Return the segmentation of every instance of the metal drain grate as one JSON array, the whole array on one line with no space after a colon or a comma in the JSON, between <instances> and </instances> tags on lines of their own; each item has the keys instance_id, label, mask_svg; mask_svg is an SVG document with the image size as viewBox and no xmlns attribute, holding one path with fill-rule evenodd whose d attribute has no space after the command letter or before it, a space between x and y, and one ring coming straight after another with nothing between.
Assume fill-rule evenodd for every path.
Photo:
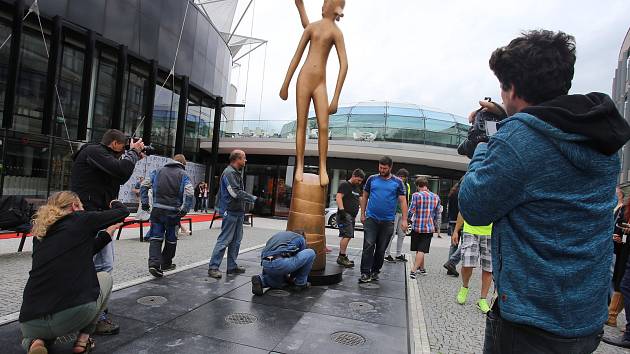
<instances>
[{"instance_id":1,"label":"metal drain grate","mask_svg":"<svg viewBox=\"0 0 630 354\"><path fill-rule=\"evenodd\" d=\"M291 295L291 293L287 291L279 289L270 289L272 290L268 290L265 294L275 297L287 297Z\"/></svg>"},{"instance_id":2,"label":"metal drain grate","mask_svg":"<svg viewBox=\"0 0 630 354\"><path fill-rule=\"evenodd\" d=\"M248 313L233 313L231 314L230 314L225 317L225 321L229 324L236 325L243 325L252 324L256 322L258 320L256 316L252 314Z\"/></svg>"},{"instance_id":3,"label":"metal drain grate","mask_svg":"<svg viewBox=\"0 0 630 354\"><path fill-rule=\"evenodd\" d=\"M359 284L359 287L365 289L379 289L380 287L380 285L372 283L362 283L364 284Z\"/></svg>"},{"instance_id":4,"label":"metal drain grate","mask_svg":"<svg viewBox=\"0 0 630 354\"><path fill-rule=\"evenodd\" d=\"M363 345L366 341L364 337L356 333L350 332L340 331L342 332L336 332L330 335L333 342L347 346L358 346Z\"/></svg>"},{"instance_id":5,"label":"metal drain grate","mask_svg":"<svg viewBox=\"0 0 630 354\"><path fill-rule=\"evenodd\" d=\"M77 338L76 334L69 334L71 335L60 336L62 337L57 337L54 343L57 344L61 344L74 343L74 342Z\"/></svg>"},{"instance_id":6,"label":"metal drain grate","mask_svg":"<svg viewBox=\"0 0 630 354\"><path fill-rule=\"evenodd\" d=\"M142 305L149 306L157 306L162 305L168 302L167 298L160 296L146 296L138 299L137 302L138 303Z\"/></svg>"},{"instance_id":7,"label":"metal drain grate","mask_svg":"<svg viewBox=\"0 0 630 354\"><path fill-rule=\"evenodd\" d=\"M375 308L374 306L368 303L362 302L351 302L349 305L352 310L362 313L373 312Z\"/></svg>"}]
</instances>

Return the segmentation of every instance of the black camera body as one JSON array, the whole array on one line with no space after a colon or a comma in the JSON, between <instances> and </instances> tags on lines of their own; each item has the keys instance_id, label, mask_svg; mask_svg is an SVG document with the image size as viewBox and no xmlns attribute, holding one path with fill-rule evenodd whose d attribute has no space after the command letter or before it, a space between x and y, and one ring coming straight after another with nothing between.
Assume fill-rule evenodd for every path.
<instances>
[{"instance_id":1,"label":"black camera body","mask_svg":"<svg viewBox=\"0 0 630 354\"><path fill-rule=\"evenodd\" d=\"M476 111L475 117L473 125L469 129L466 141L465 139L459 146L457 150L458 154L466 156L472 159L475 150L478 144L482 142L488 142L490 137L496 132L496 123L499 122L508 116L501 106L491 101L491 98L487 97L484 100L494 103L496 107L498 107L502 114L496 114L488 111L482 108Z\"/></svg>"},{"instance_id":2,"label":"black camera body","mask_svg":"<svg viewBox=\"0 0 630 354\"><path fill-rule=\"evenodd\" d=\"M156 153L156 149L149 144L150 145L145 145L142 151L141 152L147 156L153 155ZM135 137L131 138L130 137L130 142L136 142L141 139L140 138ZM129 143L125 146L125 150L130 150L130 143Z\"/></svg>"}]
</instances>

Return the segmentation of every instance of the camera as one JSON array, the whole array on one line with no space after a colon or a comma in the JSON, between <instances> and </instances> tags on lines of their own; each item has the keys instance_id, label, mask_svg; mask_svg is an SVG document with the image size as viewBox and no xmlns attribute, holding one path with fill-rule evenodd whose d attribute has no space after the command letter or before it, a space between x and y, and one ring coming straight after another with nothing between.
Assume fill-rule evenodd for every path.
<instances>
[{"instance_id":1,"label":"camera","mask_svg":"<svg viewBox=\"0 0 630 354\"><path fill-rule=\"evenodd\" d=\"M499 105L493 102L490 97L486 97L485 100L492 103L500 110L501 114L496 114L488 111L482 108L476 111L473 125L469 129L466 141L465 139L459 146L457 150L458 154L467 156L468 158L472 158L477 145L482 142L489 142L489 137L495 134L497 130L497 122L499 122L507 117L505 110Z\"/></svg>"},{"instance_id":2,"label":"camera","mask_svg":"<svg viewBox=\"0 0 630 354\"><path fill-rule=\"evenodd\" d=\"M156 149L149 144L150 145L145 145L142 151L141 152L147 156L153 155L156 153ZM125 146L125 150L129 150L130 148L130 143L132 142L134 143L141 139L140 138L134 137L133 137L129 139L129 144L128 142Z\"/></svg>"}]
</instances>

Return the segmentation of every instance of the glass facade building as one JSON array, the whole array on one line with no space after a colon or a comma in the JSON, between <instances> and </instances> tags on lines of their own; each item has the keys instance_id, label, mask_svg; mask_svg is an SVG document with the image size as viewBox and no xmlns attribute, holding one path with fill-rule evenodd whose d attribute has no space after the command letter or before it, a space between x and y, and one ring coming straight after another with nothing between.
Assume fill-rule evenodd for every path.
<instances>
[{"instance_id":1,"label":"glass facade building","mask_svg":"<svg viewBox=\"0 0 630 354\"><path fill-rule=\"evenodd\" d=\"M228 91L232 59L229 47L208 16L191 0L39 0L37 8L29 8L33 1L17 0L0 0L0 64L0 117L2 124L0 135L0 190L3 195L21 195L34 199L43 199L55 191L68 189L72 155L83 143L99 141L106 130L116 128L130 136L135 135L152 144L160 155L170 156L183 152L190 161L205 163L209 154L199 148L201 140L212 138L214 114Z\"/></svg>"},{"instance_id":2,"label":"glass facade building","mask_svg":"<svg viewBox=\"0 0 630 354\"><path fill-rule=\"evenodd\" d=\"M612 90L612 97L616 104L617 108L626 120L630 122L630 29L629 29L621 46L620 52L618 60L618 65L615 71ZM630 181L630 144L626 144L622 150L623 161L620 180L627 188Z\"/></svg>"}]
</instances>

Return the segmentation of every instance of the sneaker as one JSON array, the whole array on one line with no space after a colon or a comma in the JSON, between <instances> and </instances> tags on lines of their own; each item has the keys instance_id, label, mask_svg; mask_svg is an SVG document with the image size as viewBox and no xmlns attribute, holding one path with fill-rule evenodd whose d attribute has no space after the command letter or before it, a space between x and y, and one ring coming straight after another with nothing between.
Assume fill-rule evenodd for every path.
<instances>
[{"instance_id":1,"label":"sneaker","mask_svg":"<svg viewBox=\"0 0 630 354\"><path fill-rule=\"evenodd\" d=\"M154 276L154 277L159 278L163 277L163 272L159 267L153 266L151 267L149 267L149 273Z\"/></svg>"},{"instance_id":2,"label":"sneaker","mask_svg":"<svg viewBox=\"0 0 630 354\"><path fill-rule=\"evenodd\" d=\"M232 269L228 269L226 273L229 274L242 274L246 272L246 268L245 268L241 266L237 266L236 268Z\"/></svg>"},{"instance_id":3,"label":"sneaker","mask_svg":"<svg viewBox=\"0 0 630 354\"><path fill-rule=\"evenodd\" d=\"M358 279L359 283L368 283L372 281L372 279L370 275L368 274L361 274L361 276L359 280Z\"/></svg>"},{"instance_id":4,"label":"sneaker","mask_svg":"<svg viewBox=\"0 0 630 354\"><path fill-rule=\"evenodd\" d=\"M176 269L176 264L172 263L170 265L166 266L162 266L161 269L163 272L166 271L171 271Z\"/></svg>"},{"instance_id":5,"label":"sneaker","mask_svg":"<svg viewBox=\"0 0 630 354\"><path fill-rule=\"evenodd\" d=\"M256 276L252 276L251 280L252 284L252 292L254 295L261 296L263 295L263 289L262 280L260 276L258 275L254 275Z\"/></svg>"},{"instance_id":6,"label":"sneaker","mask_svg":"<svg viewBox=\"0 0 630 354\"><path fill-rule=\"evenodd\" d=\"M287 288L288 291L293 292L300 292L305 290L311 287L311 286L310 282L307 282L306 284L300 285L295 284L288 287Z\"/></svg>"},{"instance_id":7,"label":"sneaker","mask_svg":"<svg viewBox=\"0 0 630 354\"><path fill-rule=\"evenodd\" d=\"M337 259L337 264L338 264L344 267L349 268L354 266L354 262L350 261L347 256L345 256L339 255Z\"/></svg>"},{"instance_id":8,"label":"sneaker","mask_svg":"<svg viewBox=\"0 0 630 354\"><path fill-rule=\"evenodd\" d=\"M377 272L375 272L370 275L370 276L373 282L374 281L379 281L379 273Z\"/></svg>"},{"instance_id":9,"label":"sneaker","mask_svg":"<svg viewBox=\"0 0 630 354\"><path fill-rule=\"evenodd\" d=\"M459 291L457 295L457 302L461 305L465 304L467 299L467 294L468 296L469 289L462 286Z\"/></svg>"},{"instance_id":10,"label":"sneaker","mask_svg":"<svg viewBox=\"0 0 630 354\"><path fill-rule=\"evenodd\" d=\"M448 277L449 276L458 277L459 275L459 273L454 273L449 270L447 272Z\"/></svg>"},{"instance_id":11,"label":"sneaker","mask_svg":"<svg viewBox=\"0 0 630 354\"><path fill-rule=\"evenodd\" d=\"M490 310L489 304L488 304L486 299L484 297L477 302L477 307L483 314L487 314Z\"/></svg>"},{"instance_id":12,"label":"sneaker","mask_svg":"<svg viewBox=\"0 0 630 354\"><path fill-rule=\"evenodd\" d=\"M419 268L417 272L421 275L425 276L426 274L427 276L427 273L425 269L423 268Z\"/></svg>"},{"instance_id":13,"label":"sneaker","mask_svg":"<svg viewBox=\"0 0 630 354\"><path fill-rule=\"evenodd\" d=\"M387 261L389 263L394 263L396 262L394 258L390 255L389 254L386 258L385 256L385 261Z\"/></svg>"},{"instance_id":14,"label":"sneaker","mask_svg":"<svg viewBox=\"0 0 630 354\"><path fill-rule=\"evenodd\" d=\"M99 320L96 325L96 329L94 333L94 334L101 335L114 335L118 334L120 329L119 326L108 319L103 319L105 320Z\"/></svg>"},{"instance_id":15,"label":"sneaker","mask_svg":"<svg viewBox=\"0 0 630 354\"><path fill-rule=\"evenodd\" d=\"M452 275L456 277L460 276L457 270L456 267L452 262L448 261L442 266L446 269L448 270L447 275Z\"/></svg>"},{"instance_id":16,"label":"sneaker","mask_svg":"<svg viewBox=\"0 0 630 354\"><path fill-rule=\"evenodd\" d=\"M208 276L216 279L220 279L222 276L222 274L220 270L216 269L209 269L208 272Z\"/></svg>"},{"instance_id":17,"label":"sneaker","mask_svg":"<svg viewBox=\"0 0 630 354\"><path fill-rule=\"evenodd\" d=\"M412 279L416 279L416 275L417 276L415 271L411 271L410 274L410 278Z\"/></svg>"},{"instance_id":18,"label":"sneaker","mask_svg":"<svg viewBox=\"0 0 630 354\"><path fill-rule=\"evenodd\" d=\"M407 260L405 256L404 255L400 255L394 258L396 259L394 260L402 262L407 262Z\"/></svg>"}]
</instances>

